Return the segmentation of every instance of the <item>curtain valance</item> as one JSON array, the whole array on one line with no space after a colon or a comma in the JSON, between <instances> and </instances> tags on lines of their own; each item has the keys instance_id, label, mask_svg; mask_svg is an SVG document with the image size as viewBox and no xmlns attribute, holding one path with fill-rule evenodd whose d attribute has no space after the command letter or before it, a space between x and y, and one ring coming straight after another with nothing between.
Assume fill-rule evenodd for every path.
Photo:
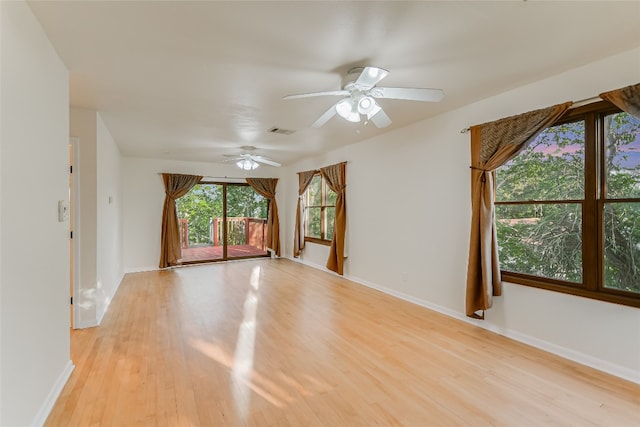
<instances>
[{"instance_id":1,"label":"curtain valance","mask_svg":"<svg viewBox=\"0 0 640 427\"><path fill-rule=\"evenodd\" d=\"M600 94L601 98L612 103L624 111L637 118L640 118L640 83Z\"/></svg>"}]
</instances>

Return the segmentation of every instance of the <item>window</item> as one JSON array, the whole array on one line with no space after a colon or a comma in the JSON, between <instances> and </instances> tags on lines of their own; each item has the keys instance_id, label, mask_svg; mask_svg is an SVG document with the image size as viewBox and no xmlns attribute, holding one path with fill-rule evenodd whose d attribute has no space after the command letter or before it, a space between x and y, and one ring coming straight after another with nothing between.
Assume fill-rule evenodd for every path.
<instances>
[{"instance_id":1,"label":"window","mask_svg":"<svg viewBox=\"0 0 640 427\"><path fill-rule=\"evenodd\" d=\"M335 217L336 193L329 188L324 178L319 173L314 176L305 193L305 240L329 245L333 236Z\"/></svg>"},{"instance_id":2,"label":"window","mask_svg":"<svg viewBox=\"0 0 640 427\"><path fill-rule=\"evenodd\" d=\"M504 280L512 282L640 307L640 120L604 102L572 110L557 123L545 130L523 151L496 171L496 220L501 268Z\"/></svg>"},{"instance_id":3,"label":"window","mask_svg":"<svg viewBox=\"0 0 640 427\"><path fill-rule=\"evenodd\" d=\"M186 194L176 200L176 205L180 230L181 254L181 262L185 264L250 257L268 256L266 237L269 200L260 195L249 185L242 183L218 183L201 181Z\"/></svg>"}]
</instances>

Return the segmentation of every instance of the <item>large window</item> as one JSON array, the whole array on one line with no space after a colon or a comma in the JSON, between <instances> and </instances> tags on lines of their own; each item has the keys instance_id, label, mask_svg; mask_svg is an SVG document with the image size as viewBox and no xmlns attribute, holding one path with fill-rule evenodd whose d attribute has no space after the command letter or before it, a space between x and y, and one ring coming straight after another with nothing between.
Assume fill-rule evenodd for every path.
<instances>
[{"instance_id":1,"label":"large window","mask_svg":"<svg viewBox=\"0 0 640 427\"><path fill-rule=\"evenodd\" d=\"M529 146L496 172L496 220L501 268L504 280L640 307L640 120L620 111L608 103L602 102L573 110L560 121L542 132Z\"/></svg>"},{"instance_id":2,"label":"large window","mask_svg":"<svg viewBox=\"0 0 640 427\"><path fill-rule=\"evenodd\" d=\"M312 241L317 243L330 244L333 235L335 219L335 215L336 193L329 188L324 178L318 173L313 178L304 195L305 199L305 241Z\"/></svg>"},{"instance_id":3,"label":"large window","mask_svg":"<svg viewBox=\"0 0 640 427\"><path fill-rule=\"evenodd\" d=\"M202 182L193 187L187 194L176 200L176 205L180 230L180 238L182 253L181 259L183 264L223 260L237 258L267 256L266 239L268 205L269 201L245 183L224 183Z\"/></svg>"}]
</instances>

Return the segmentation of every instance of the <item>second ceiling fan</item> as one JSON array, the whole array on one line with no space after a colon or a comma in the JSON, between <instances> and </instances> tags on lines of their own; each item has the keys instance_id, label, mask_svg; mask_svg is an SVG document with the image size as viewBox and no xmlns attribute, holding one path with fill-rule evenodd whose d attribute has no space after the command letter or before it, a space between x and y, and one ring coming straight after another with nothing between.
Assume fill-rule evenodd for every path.
<instances>
[{"instance_id":1,"label":"second ceiling fan","mask_svg":"<svg viewBox=\"0 0 640 427\"><path fill-rule=\"evenodd\" d=\"M237 167L244 170L253 170L257 168L261 164L265 164L270 166L279 167L282 165L266 157L258 155L254 155L250 153L244 153L237 155L223 155L230 158L226 161L235 162ZM255 149L255 147L246 147L246 149Z\"/></svg>"},{"instance_id":2,"label":"second ceiling fan","mask_svg":"<svg viewBox=\"0 0 640 427\"><path fill-rule=\"evenodd\" d=\"M360 122L361 116L365 116L367 120L373 122L376 127L383 128L391 125L391 120L375 99L396 99L429 102L439 102L444 96L444 92L440 89L418 88L378 87L376 85L390 73L386 69L375 67L358 67L350 69L343 81L343 90L306 93L286 96L282 99L291 99L321 96L344 96L333 105L314 122L312 127L317 128L321 127L336 114L351 122Z\"/></svg>"}]
</instances>

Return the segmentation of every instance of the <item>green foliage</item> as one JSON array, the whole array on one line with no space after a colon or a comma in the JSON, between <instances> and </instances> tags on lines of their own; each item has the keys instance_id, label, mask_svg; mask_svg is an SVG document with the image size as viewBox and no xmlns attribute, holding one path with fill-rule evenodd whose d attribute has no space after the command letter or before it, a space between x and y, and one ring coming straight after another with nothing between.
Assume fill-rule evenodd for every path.
<instances>
[{"instance_id":1,"label":"green foliage","mask_svg":"<svg viewBox=\"0 0 640 427\"><path fill-rule=\"evenodd\" d=\"M640 203L612 203L604 206L604 236L605 254L604 271L605 287L620 289L636 292L640 292Z\"/></svg>"},{"instance_id":2,"label":"green foliage","mask_svg":"<svg viewBox=\"0 0 640 427\"><path fill-rule=\"evenodd\" d=\"M213 219L218 218L219 227L218 234L222 239L223 197L223 186L216 184L198 184L192 188L190 192L176 201L176 205L179 218L188 219L189 245L213 245ZM251 187L242 185L227 185L227 218L241 217L258 218L267 218L268 206L267 200L255 192ZM244 226L229 222L228 233L228 245L246 244Z\"/></svg>"},{"instance_id":3,"label":"green foliage","mask_svg":"<svg viewBox=\"0 0 640 427\"><path fill-rule=\"evenodd\" d=\"M496 210L498 235L500 244L501 267L505 270L579 283L582 281L582 260L581 213L579 204L540 204L536 205L499 205Z\"/></svg>"},{"instance_id":4,"label":"green foliage","mask_svg":"<svg viewBox=\"0 0 640 427\"><path fill-rule=\"evenodd\" d=\"M228 185L227 188L227 215L230 217L238 217L261 218L266 219L268 213L267 208L268 204L265 198L257 193L250 186Z\"/></svg>"},{"instance_id":5,"label":"green foliage","mask_svg":"<svg viewBox=\"0 0 640 427\"><path fill-rule=\"evenodd\" d=\"M306 225L307 229L306 232L306 236L311 237L317 238L321 238L321 207L308 207L306 213L307 211Z\"/></svg>"},{"instance_id":6,"label":"green foliage","mask_svg":"<svg viewBox=\"0 0 640 427\"><path fill-rule=\"evenodd\" d=\"M189 245L208 244L212 244L210 228L212 218L222 216L222 186L210 184L198 184L191 189L190 192L176 201L176 205L179 218L188 220L189 240Z\"/></svg>"},{"instance_id":7,"label":"green foliage","mask_svg":"<svg viewBox=\"0 0 640 427\"><path fill-rule=\"evenodd\" d=\"M315 175L306 190L307 196L307 206L322 206L322 179L320 175Z\"/></svg>"},{"instance_id":8,"label":"green foliage","mask_svg":"<svg viewBox=\"0 0 640 427\"><path fill-rule=\"evenodd\" d=\"M326 240L332 240L333 236L334 229L335 223L335 207L327 207L326 210L327 221L326 222L326 237L325 235ZM335 204L335 199L333 203ZM332 192L334 195L336 194Z\"/></svg>"},{"instance_id":9,"label":"green foliage","mask_svg":"<svg viewBox=\"0 0 640 427\"><path fill-rule=\"evenodd\" d=\"M306 225L306 236L327 240L331 240L333 236L335 217L335 207L337 195L334 191L330 189L325 180L321 175L315 175L307 188L305 195L306 199L306 217L305 221ZM322 226L323 222L325 229L325 236L322 235Z\"/></svg>"},{"instance_id":10,"label":"green foliage","mask_svg":"<svg viewBox=\"0 0 640 427\"><path fill-rule=\"evenodd\" d=\"M584 195L584 122L580 121L549 128L538 136L529 146L497 171L496 199L502 201L551 200L582 199Z\"/></svg>"},{"instance_id":11,"label":"green foliage","mask_svg":"<svg viewBox=\"0 0 640 427\"><path fill-rule=\"evenodd\" d=\"M529 146L497 171L496 200L502 202L525 201L559 201L552 204L538 204L496 205L496 220L501 269L578 283L582 283L582 204L567 202L584 199L585 145L584 141L585 127L583 121L551 127L539 135ZM640 121L625 113L608 115L604 122L605 146L604 164L607 201L602 206L604 253L604 286L640 293L640 201L617 202L611 199L627 199L640 198Z\"/></svg>"}]
</instances>

